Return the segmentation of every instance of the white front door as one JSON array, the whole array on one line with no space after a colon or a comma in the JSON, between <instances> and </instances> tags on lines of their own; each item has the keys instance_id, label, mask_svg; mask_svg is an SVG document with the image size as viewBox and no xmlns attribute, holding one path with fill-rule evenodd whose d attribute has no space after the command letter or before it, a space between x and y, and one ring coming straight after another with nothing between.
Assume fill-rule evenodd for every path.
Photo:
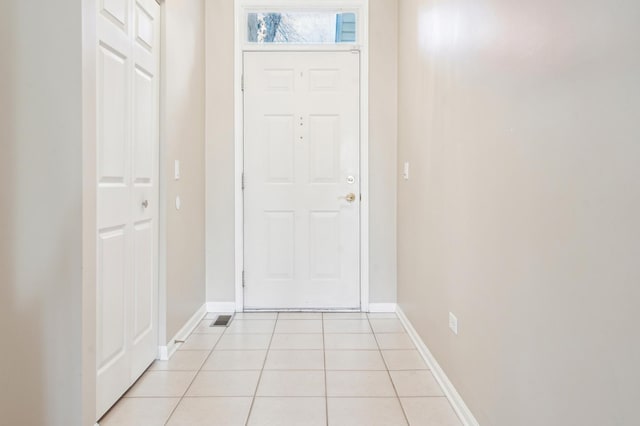
<instances>
[{"instance_id":1,"label":"white front door","mask_svg":"<svg viewBox=\"0 0 640 426\"><path fill-rule=\"evenodd\" d=\"M159 29L160 9L155 0L99 0L97 11L97 175L97 287L96 306L97 328L96 354L97 368L97 418L101 416L145 370L157 355L158 154L159 86Z\"/></svg>"},{"instance_id":2,"label":"white front door","mask_svg":"<svg viewBox=\"0 0 640 426\"><path fill-rule=\"evenodd\" d=\"M359 190L359 52L244 52L244 305L246 309L356 309L360 307Z\"/></svg>"}]
</instances>

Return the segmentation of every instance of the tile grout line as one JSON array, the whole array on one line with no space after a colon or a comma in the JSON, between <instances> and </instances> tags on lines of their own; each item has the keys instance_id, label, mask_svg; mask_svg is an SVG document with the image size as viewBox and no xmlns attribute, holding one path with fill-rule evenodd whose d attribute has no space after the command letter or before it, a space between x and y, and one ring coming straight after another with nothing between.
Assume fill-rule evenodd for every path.
<instances>
[{"instance_id":1,"label":"tile grout line","mask_svg":"<svg viewBox=\"0 0 640 426\"><path fill-rule=\"evenodd\" d=\"M265 358L263 361L262 369L260 371L258 379L252 400L248 411L247 416L245 423L245 426L247 426L251 417L252 412L259 387L269 354L272 342L275 334L275 330L279 321L279 317L280 313L276 313L276 318L271 335L267 349L265 354Z\"/></svg>"},{"instance_id":2,"label":"tile grout line","mask_svg":"<svg viewBox=\"0 0 640 426\"><path fill-rule=\"evenodd\" d=\"M409 425L409 420L407 415L403 406L393 379L389 370L389 366L386 360L383 355L374 329L371 323L371 318L367 314L367 319L372 330L381 357L382 357L384 365L385 365L388 376L394 390L398 404L399 404L405 420L406 424Z\"/></svg>"},{"instance_id":3,"label":"tile grout line","mask_svg":"<svg viewBox=\"0 0 640 426\"><path fill-rule=\"evenodd\" d=\"M191 399L218 398L250 398L246 395L237 394L239 395L208 396L210 395L196 395L185 397ZM264 395L259 398L295 398L306 399L321 398L321 396L307 395L292 395L288 396L276 395ZM359 399L363 398L376 399L389 399L394 397L384 396L364 396L342 395L340 396L334 396L331 398L348 399ZM437 399L449 399L443 395L411 395L409 396L404 396L401 398L412 399L428 398ZM177 396L145 396L143 397L127 397L126 399L132 400L143 399L177 399ZM353 372L379 372L384 370L346 370ZM256 370L236 370L239 371L258 371ZM344 370L331 370L329 371L339 372ZM278 371L276 370L266 370L269 371ZM291 370L282 370L285 371L293 371Z\"/></svg>"},{"instance_id":4,"label":"tile grout line","mask_svg":"<svg viewBox=\"0 0 640 426\"><path fill-rule=\"evenodd\" d=\"M323 361L324 369L323 373L324 379L325 401L325 421L327 426L329 425L328 401L327 377L326 354L325 332L324 327L324 319L325 315L323 312L321 316L322 326L322 332L323 354Z\"/></svg>"},{"instance_id":5,"label":"tile grout line","mask_svg":"<svg viewBox=\"0 0 640 426\"><path fill-rule=\"evenodd\" d=\"M221 333L213 346L210 350L208 355L198 369L196 373L191 381L180 398L178 402L171 412L164 424L165 426L168 424L178 407L183 401L187 393L202 370L202 368L210 357L216 347L219 343L223 336L226 334L228 327L225 327L225 330ZM185 341L194 334L214 334L212 333L194 333L192 332Z\"/></svg>"}]
</instances>

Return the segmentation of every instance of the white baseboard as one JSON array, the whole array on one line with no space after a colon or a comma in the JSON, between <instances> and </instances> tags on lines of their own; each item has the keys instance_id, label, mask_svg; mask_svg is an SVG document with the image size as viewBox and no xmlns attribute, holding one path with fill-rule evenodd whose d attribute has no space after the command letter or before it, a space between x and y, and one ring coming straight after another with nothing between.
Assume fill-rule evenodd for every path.
<instances>
[{"instance_id":1,"label":"white baseboard","mask_svg":"<svg viewBox=\"0 0 640 426\"><path fill-rule=\"evenodd\" d=\"M224 313L231 313L236 312L236 302L207 302L207 312ZM370 303L369 306L368 312L377 313L391 313L396 312L396 303Z\"/></svg>"},{"instance_id":2,"label":"white baseboard","mask_svg":"<svg viewBox=\"0 0 640 426\"><path fill-rule=\"evenodd\" d=\"M444 394L449 400L455 411L465 426L479 426L479 424L449 379L415 329L400 307L396 306L396 312L400 320L406 329L409 335L437 381L443 390Z\"/></svg>"},{"instance_id":3,"label":"white baseboard","mask_svg":"<svg viewBox=\"0 0 640 426\"><path fill-rule=\"evenodd\" d=\"M369 303L369 307L368 312L373 313L392 313L396 312L396 308L397 304L395 303Z\"/></svg>"},{"instance_id":4,"label":"white baseboard","mask_svg":"<svg viewBox=\"0 0 640 426\"><path fill-rule=\"evenodd\" d=\"M236 302L206 302L207 312L224 313L231 313L236 312Z\"/></svg>"},{"instance_id":5,"label":"white baseboard","mask_svg":"<svg viewBox=\"0 0 640 426\"><path fill-rule=\"evenodd\" d=\"M207 313L207 305L203 304L176 334L173 338L168 341L166 346L159 346L158 353L158 358L164 361L169 360L178 348L179 343L175 341L184 341L198 325Z\"/></svg>"}]
</instances>

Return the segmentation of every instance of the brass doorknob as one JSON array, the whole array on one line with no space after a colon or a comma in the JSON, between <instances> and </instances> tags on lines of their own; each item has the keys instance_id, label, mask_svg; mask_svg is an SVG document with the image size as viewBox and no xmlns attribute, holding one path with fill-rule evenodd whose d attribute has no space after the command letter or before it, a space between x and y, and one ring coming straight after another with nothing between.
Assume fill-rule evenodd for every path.
<instances>
[{"instance_id":1,"label":"brass doorknob","mask_svg":"<svg viewBox=\"0 0 640 426\"><path fill-rule=\"evenodd\" d=\"M349 202L351 203L351 202L355 201L356 197L357 196L353 193L350 193L346 195L345 199Z\"/></svg>"}]
</instances>

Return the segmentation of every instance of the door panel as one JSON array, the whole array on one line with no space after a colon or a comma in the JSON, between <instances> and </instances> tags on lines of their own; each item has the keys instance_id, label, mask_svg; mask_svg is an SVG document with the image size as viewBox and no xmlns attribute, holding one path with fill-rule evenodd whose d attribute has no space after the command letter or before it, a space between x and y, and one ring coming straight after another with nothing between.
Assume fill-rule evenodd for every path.
<instances>
[{"instance_id":1,"label":"door panel","mask_svg":"<svg viewBox=\"0 0 640 426\"><path fill-rule=\"evenodd\" d=\"M134 294L133 339L134 344L140 341L150 330L153 324L152 317L154 311L153 306L154 277L153 264L153 221L144 221L135 225L134 240Z\"/></svg>"},{"instance_id":2,"label":"door panel","mask_svg":"<svg viewBox=\"0 0 640 426\"><path fill-rule=\"evenodd\" d=\"M128 111L127 92L118 88L126 88L128 84L128 59L126 53L115 51L104 45L98 49L98 96L103 100L98 107L99 121L98 133L100 150L99 154L98 173L101 183L124 183L126 172L126 152L128 147L127 122Z\"/></svg>"},{"instance_id":3,"label":"door panel","mask_svg":"<svg viewBox=\"0 0 640 426\"><path fill-rule=\"evenodd\" d=\"M265 258L267 262L266 269L266 278L272 280L289 280L293 279L295 262L294 256L295 250L295 219L293 211L266 211L264 213L267 245L266 246L267 257Z\"/></svg>"},{"instance_id":4,"label":"door panel","mask_svg":"<svg viewBox=\"0 0 640 426\"><path fill-rule=\"evenodd\" d=\"M245 52L244 57L244 132L245 274L245 308L360 308L359 258L359 55L351 52ZM350 203L344 196L353 192L357 198Z\"/></svg>"},{"instance_id":5,"label":"door panel","mask_svg":"<svg viewBox=\"0 0 640 426\"><path fill-rule=\"evenodd\" d=\"M309 228L310 232L309 251L310 277L317 280L324 279L338 279L341 270L340 257L340 211L327 211L315 212L310 212Z\"/></svg>"},{"instance_id":6,"label":"door panel","mask_svg":"<svg viewBox=\"0 0 640 426\"><path fill-rule=\"evenodd\" d=\"M115 229L102 231L98 239L98 253L100 268L97 282L98 288L98 297L102 302L98 307L98 316L99 330L97 350L98 358L97 367L100 372L122 361L126 354L126 343L127 337L125 328L124 317L126 306L126 240L123 226ZM104 326L109 323L109 327Z\"/></svg>"},{"instance_id":7,"label":"door panel","mask_svg":"<svg viewBox=\"0 0 640 426\"><path fill-rule=\"evenodd\" d=\"M134 118L133 122L134 130L134 146L133 169L134 182L137 184L150 184L155 169L154 164L155 159L153 155L153 143L156 123L153 96L155 82L153 76L147 73L143 69L136 68L134 80Z\"/></svg>"},{"instance_id":8,"label":"door panel","mask_svg":"<svg viewBox=\"0 0 640 426\"><path fill-rule=\"evenodd\" d=\"M112 18L116 21L115 25L119 27L126 32L127 22L127 17L129 13L129 4L128 0L102 0L102 9L105 15Z\"/></svg>"},{"instance_id":9,"label":"door panel","mask_svg":"<svg viewBox=\"0 0 640 426\"><path fill-rule=\"evenodd\" d=\"M340 136L339 115L327 115L323 116L315 115L309 116L309 138L308 142L310 151L309 160L309 178L311 183L338 183L340 171Z\"/></svg>"},{"instance_id":10,"label":"door panel","mask_svg":"<svg viewBox=\"0 0 640 426\"><path fill-rule=\"evenodd\" d=\"M129 10L124 1L105 1L98 17L97 100L97 142L98 146L97 223L98 228L97 327L97 403L98 417L120 396L129 383L130 367L129 332L127 328L127 316L131 276L128 258L130 239L130 160L129 155L131 138L129 133L131 48L127 40Z\"/></svg>"},{"instance_id":11,"label":"door panel","mask_svg":"<svg viewBox=\"0 0 640 426\"><path fill-rule=\"evenodd\" d=\"M157 354L157 329L153 327L154 319L157 315L158 257L158 216L159 196L158 175L159 153L159 43L159 7L154 0L136 0L133 13L134 17L133 62L132 117L133 123L132 136L132 214L134 235L133 239L134 281L132 305L131 376L132 383L142 374Z\"/></svg>"},{"instance_id":12,"label":"door panel","mask_svg":"<svg viewBox=\"0 0 640 426\"><path fill-rule=\"evenodd\" d=\"M118 389L128 386L129 367L128 338L125 322L127 282L126 265L126 243L125 226L102 230L98 236L98 257L97 298L100 302L97 306L97 340L96 344L97 365L97 401L115 401L121 394Z\"/></svg>"},{"instance_id":13,"label":"door panel","mask_svg":"<svg viewBox=\"0 0 640 426\"><path fill-rule=\"evenodd\" d=\"M137 44L144 48L152 54L155 43L155 20L153 16L153 11L146 8L139 3L136 3L135 16L136 27L135 30Z\"/></svg>"},{"instance_id":14,"label":"door panel","mask_svg":"<svg viewBox=\"0 0 640 426\"><path fill-rule=\"evenodd\" d=\"M157 353L157 228L158 206L158 119L159 21L159 7L154 0L98 0L97 33L98 44L97 67L97 163L98 167L97 196L98 273L97 282L97 415L98 419L128 389L155 358Z\"/></svg>"},{"instance_id":15,"label":"door panel","mask_svg":"<svg viewBox=\"0 0 640 426\"><path fill-rule=\"evenodd\" d=\"M266 178L269 183L289 183L293 182L294 163L294 119L292 115L265 115L264 120L264 127L266 130L266 147L267 151L266 162Z\"/></svg>"}]
</instances>

